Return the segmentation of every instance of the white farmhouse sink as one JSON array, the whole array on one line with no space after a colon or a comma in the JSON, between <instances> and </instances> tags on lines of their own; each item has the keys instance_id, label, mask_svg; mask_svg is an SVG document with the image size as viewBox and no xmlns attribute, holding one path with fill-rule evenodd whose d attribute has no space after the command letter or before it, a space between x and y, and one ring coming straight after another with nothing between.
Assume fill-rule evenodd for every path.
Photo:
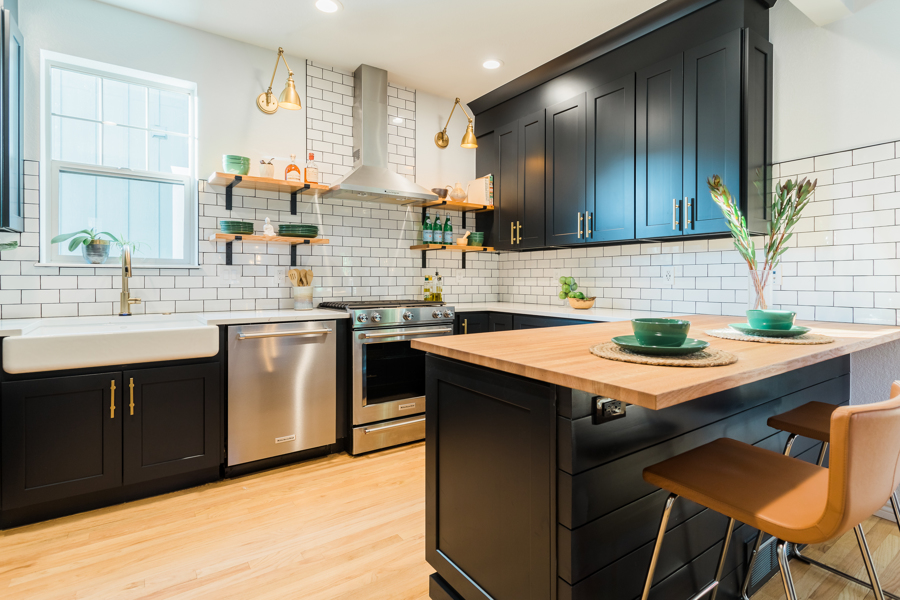
<instances>
[{"instance_id":1,"label":"white farmhouse sink","mask_svg":"<svg viewBox=\"0 0 900 600\"><path fill-rule=\"evenodd\" d=\"M21 336L3 338L3 370L10 373L25 373L206 357L217 355L219 345L218 328L207 324L200 316L188 315L148 315L43 319L24 329Z\"/></svg>"}]
</instances>

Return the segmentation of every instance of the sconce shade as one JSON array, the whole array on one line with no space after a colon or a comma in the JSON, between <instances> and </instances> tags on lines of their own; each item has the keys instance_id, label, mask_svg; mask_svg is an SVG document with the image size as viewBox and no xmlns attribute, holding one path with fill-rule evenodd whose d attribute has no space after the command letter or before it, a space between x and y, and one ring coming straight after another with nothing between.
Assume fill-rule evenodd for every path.
<instances>
[{"instance_id":1,"label":"sconce shade","mask_svg":"<svg viewBox=\"0 0 900 600\"><path fill-rule=\"evenodd\" d=\"M296 88L295 83L292 76L289 76L284 89L279 98L278 107L290 110L301 110L301 100Z\"/></svg>"},{"instance_id":2,"label":"sconce shade","mask_svg":"<svg viewBox=\"0 0 900 600\"><path fill-rule=\"evenodd\" d=\"M470 122L467 126L466 131L462 139L461 146L463 148L470 149L474 149L478 147L477 141L473 129L473 124Z\"/></svg>"}]
</instances>

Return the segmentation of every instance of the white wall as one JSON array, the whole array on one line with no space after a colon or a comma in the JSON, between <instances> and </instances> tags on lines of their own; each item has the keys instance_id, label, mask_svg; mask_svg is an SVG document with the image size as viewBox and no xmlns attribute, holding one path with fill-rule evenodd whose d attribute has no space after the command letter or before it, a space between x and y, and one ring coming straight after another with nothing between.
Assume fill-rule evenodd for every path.
<instances>
[{"instance_id":1,"label":"white wall","mask_svg":"<svg viewBox=\"0 0 900 600\"><path fill-rule=\"evenodd\" d=\"M449 146L440 150L434 143L434 135L445 126L454 102L453 98L442 98L417 90L416 97L416 147L417 151L416 182L427 189L452 185L459 181L465 189L467 182L475 178L475 158L477 150L461 148L459 144L465 132L467 121L458 108L448 128Z\"/></svg>"},{"instance_id":2,"label":"white wall","mask_svg":"<svg viewBox=\"0 0 900 600\"><path fill-rule=\"evenodd\" d=\"M198 84L198 169L201 179L221 167L221 154L248 155L255 163L261 156L287 158L294 152L300 160L306 146L305 111L288 111L281 109L274 115L266 115L256 108L255 97L267 88L275 65L276 52L89 0L31 0L21 3L19 21L26 42L25 105L25 159L40 160L40 50L44 49L194 82ZM288 55L287 61L295 72L295 79L302 98L305 79L305 60ZM282 63L273 86L273 93L280 94L288 74ZM275 170L283 172L284 161Z\"/></svg>"},{"instance_id":3,"label":"white wall","mask_svg":"<svg viewBox=\"0 0 900 600\"><path fill-rule=\"evenodd\" d=\"M775 73L774 92L774 159L776 163L872 145L900 138L900 38L897 34L897 26L900 21L900 1L880 0L841 20L819 28L788 0L780 0L770 12L770 39L774 46Z\"/></svg>"}]
</instances>

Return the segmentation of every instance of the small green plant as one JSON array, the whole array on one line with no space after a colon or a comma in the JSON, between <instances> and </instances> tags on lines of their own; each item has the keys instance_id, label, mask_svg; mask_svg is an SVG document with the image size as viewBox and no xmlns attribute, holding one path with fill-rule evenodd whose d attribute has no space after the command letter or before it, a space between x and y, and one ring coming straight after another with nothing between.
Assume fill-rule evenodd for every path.
<instances>
[{"instance_id":1,"label":"small green plant","mask_svg":"<svg viewBox=\"0 0 900 600\"><path fill-rule=\"evenodd\" d=\"M585 299L584 291L577 291L579 287L576 281L571 277L561 276L559 279L561 290L558 295L559 299L573 298L580 299Z\"/></svg>"},{"instance_id":2,"label":"small green plant","mask_svg":"<svg viewBox=\"0 0 900 600\"><path fill-rule=\"evenodd\" d=\"M97 232L92 228L69 233L58 235L51 239L51 243L60 243L69 240L68 249L71 253L80 245L88 245L95 240L101 239L101 236L105 236L114 242L120 241L114 235L107 232Z\"/></svg>"}]
</instances>

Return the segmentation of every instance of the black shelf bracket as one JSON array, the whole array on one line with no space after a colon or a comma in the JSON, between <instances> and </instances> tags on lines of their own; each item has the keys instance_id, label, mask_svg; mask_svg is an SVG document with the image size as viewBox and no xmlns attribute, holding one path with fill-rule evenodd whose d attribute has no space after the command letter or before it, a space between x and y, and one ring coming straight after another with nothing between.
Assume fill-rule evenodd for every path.
<instances>
[{"instance_id":1,"label":"black shelf bracket","mask_svg":"<svg viewBox=\"0 0 900 600\"><path fill-rule=\"evenodd\" d=\"M290 247L290 267L297 267L297 246L292 244Z\"/></svg>"},{"instance_id":2,"label":"black shelf bracket","mask_svg":"<svg viewBox=\"0 0 900 600\"><path fill-rule=\"evenodd\" d=\"M292 215L297 215L297 198L298 192L301 196L303 191L310 189L310 184L306 184L301 188L291 192L290 211ZM295 266L292 262L292 266Z\"/></svg>"},{"instance_id":3,"label":"black shelf bracket","mask_svg":"<svg viewBox=\"0 0 900 600\"><path fill-rule=\"evenodd\" d=\"M232 188L238 185L242 180L242 176L238 175L235 175L233 180L227 185L225 190L226 196L226 210L231 211L233 203L233 197Z\"/></svg>"},{"instance_id":4,"label":"black shelf bracket","mask_svg":"<svg viewBox=\"0 0 900 600\"><path fill-rule=\"evenodd\" d=\"M234 240L228 241L225 243L226 249L226 255L225 264L229 266L233 265L233 241L238 241L242 240L242 236L235 236Z\"/></svg>"}]
</instances>

